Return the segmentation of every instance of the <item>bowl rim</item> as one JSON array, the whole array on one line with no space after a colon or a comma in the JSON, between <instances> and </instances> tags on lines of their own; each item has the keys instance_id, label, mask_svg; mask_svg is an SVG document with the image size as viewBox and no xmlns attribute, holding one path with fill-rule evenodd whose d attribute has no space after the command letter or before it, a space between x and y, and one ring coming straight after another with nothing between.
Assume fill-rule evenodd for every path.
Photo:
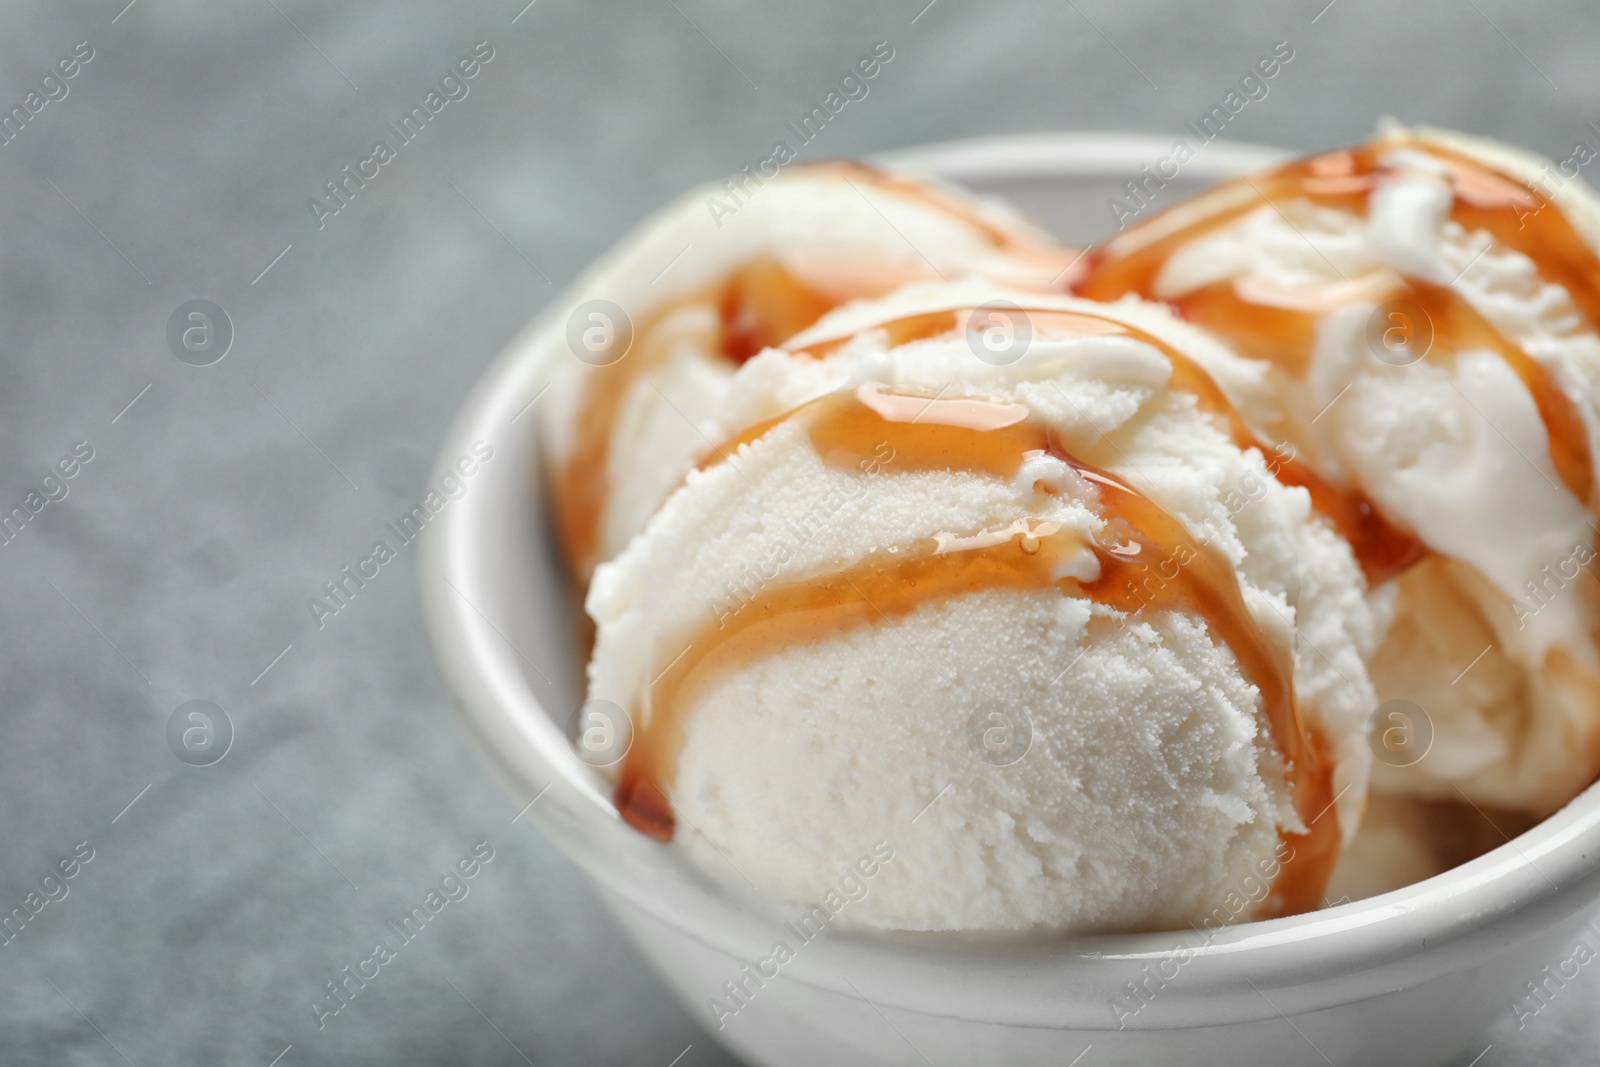
<instances>
[{"instance_id":1,"label":"bowl rim","mask_svg":"<svg viewBox=\"0 0 1600 1067\"><path fill-rule=\"evenodd\" d=\"M1600 787L1599 782L1531 830L1458 868L1392 892L1306 914L1221 928L1209 937L1188 932L996 938L975 935L835 933L784 971L786 977L846 995L845 984L875 1002L942 1016L1047 1028L1122 1029L1102 992L1157 967L1203 960L1205 977L1177 983L1131 1024L1140 1029L1204 1026L1316 1010L1415 985L1537 935L1576 915L1600 893ZM481 377L455 419L439 453L435 481L476 441L489 440L510 455L486 488L465 495L433 519L422 535L418 564L425 620L439 666L478 746L524 808L517 818L531 821L612 898L701 944L747 960L770 947L777 921L768 905L711 876L621 822L596 772L577 758L522 666L532 661L478 606L500 595L508 552L529 551L516 532L531 521L529 491L541 477L534 417L524 418L548 384L548 371L526 355L530 340L564 305L559 297L530 323ZM884 153L878 161L959 181L1121 176L1171 150L1171 136L1124 133L1047 133L960 140ZM1213 141L1184 168L1186 176L1215 181L1284 158L1280 149Z\"/></svg>"}]
</instances>

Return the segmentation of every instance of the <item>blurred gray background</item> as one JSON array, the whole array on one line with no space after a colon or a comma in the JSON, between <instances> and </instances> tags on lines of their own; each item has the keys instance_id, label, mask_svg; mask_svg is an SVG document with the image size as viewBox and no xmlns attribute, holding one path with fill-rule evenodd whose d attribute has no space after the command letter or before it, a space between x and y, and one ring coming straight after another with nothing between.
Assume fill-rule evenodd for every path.
<instances>
[{"instance_id":1,"label":"blurred gray background","mask_svg":"<svg viewBox=\"0 0 1600 1067\"><path fill-rule=\"evenodd\" d=\"M1180 131L1281 40L1296 57L1230 125L1229 137L1304 150L1359 140L1382 114L1459 126L1564 158L1577 140L1600 146L1599 14L1587 3L1325 1L1216 5L885 0L754 6L707 0L318 3L308 0L43 0L0 7L0 112L44 101L0 151L0 512L59 495L1 548L0 914L56 894L0 951L0 1064L466 1064L730 1064L610 925L572 868L526 825L472 752L430 661L409 549L319 630L305 603L420 499L437 442L471 383L523 323L599 252L675 193L756 159L876 41L889 40L896 56L806 152L841 157L957 137L1037 130ZM1600 968L1590 968L1520 1031L1509 1010L1485 1021L1483 1065L1593 1063ZM494 856L392 966L319 1031L310 1004L481 839ZM480 41L494 52L471 86L321 229L307 205ZM224 360L195 368L168 349L168 318L195 298L222 306L235 334ZM235 731L225 760L188 766L168 748L168 719L192 699L219 705ZM94 456L64 483L41 479L82 441ZM83 842L94 854L68 882L41 881ZM68 80L39 85L83 41L94 55Z\"/></svg>"}]
</instances>

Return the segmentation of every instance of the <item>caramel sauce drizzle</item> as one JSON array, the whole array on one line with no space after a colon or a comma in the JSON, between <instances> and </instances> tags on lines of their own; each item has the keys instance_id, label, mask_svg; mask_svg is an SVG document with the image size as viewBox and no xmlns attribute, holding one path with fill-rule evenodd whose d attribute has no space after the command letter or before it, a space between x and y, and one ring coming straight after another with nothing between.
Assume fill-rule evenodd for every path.
<instances>
[{"instance_id":1,"label":"caramel sauce drizzle","mask_svg":"<svg viewBox=\"0 0 1600 1067\"><path fill-rule=\"evenodd\" d=\"M1131 614L1172 610L1204 618L1213 636L1230 647L1242 673L1259 691L1269 735L1285 762L1293 803L1310 832L1284 835L1294 848L1263 907L1271 915L1314 909L1340 847L1338 819L1319 819L1333 804L1332 766L1320 737L1306 727L1296 705L1289 657L1266 639L1244 602L1233 568L1217 549L1189 534L1184 524L1120 479L1069 454L1052 432L1020 405L895 395L870 385L810 401L783 417L804 426L817 453L829 464L851 469L889 444L897 470L963 470L1009 478L1031 454L1049 453L1071 466L1094 489L1106 526L1092 543L1051 523L1020 524L963 538L945 534L892 552L877 552L837 573L764 587L749 602L696 630L635 708L636 735L620 769L614 802L626 822L659 841L671 840L676 824L669 798L693 700L713 679L786 648L820 641L843 630L905 616L923 604L993 589L1057 590ZM1061 576L1084 551L1092 553L1100 569L1093 581Z\"/></svg>"},{"instance_id":2,"label":"caramel sauce drizzle","mask_svg":"<svg viewBox=\"0 0 1600 1067\"><path fill-rule=\"evenodd\" d=\"M806 165L806 169L813 172L835 174L847 180L856 180L905 199L915 201L959 220L980 234L994 247L1007 250L1032 249L1037 244L1024 235L1006 230L992 222L971 204L959 197L950 194L920 178L886 170L855 160L836 159L817 161ZM1054 248L1057 255L1062 251Z\"/></svg>"},{"instance_id":3,"label":"caramel sauce drizzle","mask_svg":"<svg viewBox=\"0 0 1600 1067\"><path fill-rule=\"evenodd\" d=\"M1243 450L1259 449L1269 470L1281 483L1306 489L1314 505L1350 545L1370 584L1390 579L1427 555L1427 549L1412 533L1388 521L1363 493L1334 486L1303 462L1258 437L1212 377L1189 357L1156 336L1111 318L1091 313L1040 308L1024 308L1036 334L1043 332L1074 338L1097 336L1123 336L1152 347L1165 356L1174 370L1170 386L1194 396L1201 410L1217 419L1236 446ZM886 332L891 347L963 330L976 308L966 307L912 315L868 327ZM739 446L762 436L777 419L751 428L701 464L706 467ZM799 357L823 358L850 340L850 336L822 340L794 352Z\"/></svg>"},{"instance_id":4,"label":"caramel sauce drizzle","mask_svg":"<svg viewBox=\"0 0 1600 1067\"><path fill-rule=\"evenodd\" d=\"M637 377L668 359L675 339L683 337L669 326L677 313L698 306L714 310L719 324L717 334L701 339L702 349L720 355L736 367L768 347L778 346L847 300L880 297L913 277L884 277L874 286L846 294L825 293L803 283L772 256L756 256L735 269L719 284L671 303L635 326L634 345L618 362L590 371L573 425L570 459L555 475L555 512L566 561L575 575L587 576L597 560L600 517L605 506L612 439L622 401ZM802 164L797 170L836 175L921 204L963 223L998 249L1022 258L1067 262L1065 252L999 227L962 200L911 178L852 161Z\"/></svg>"},{"instance_id":5,"label":"caramel sauce drizzle","mask_svg":"<svg viewBox=\"0 0 1600 1067\"><path fill-rule=\"evenodd\" d=\"M778 345L814 323L835 306L835 301L801 283L777 261L769 257L758 257L734 272L724 287L718 303L719 316L722 323L721 353L736 365L741 365L766 348Z\"/></svg>"},{"instance_id":6,"label":"caramel sauce drizzle","mask_svg":"<svg viewBox=\"0 0 1600 1067\"><path fill-rule=\"evenodd\" d=\"M670 303L636 326L632 348L618 361L589 371L582 385L567 462L556 472L554 494L558 530L571 573L584 579L597 561L599 528L609 486L607 473L612 437L621 406L636 379L669 359L675 345L685 340L682 313L699 306L715 313L715 325L698 339L698 347L739 365L769 345L777 344L813 323L839 302L803 284L774 258L759 255L728 274L721 284Z\"/></svg>"},{"instance_id":7,"label":"caramel sauce drizzle","mask_svg":"<svg viewBox=\"0 0 1600 1067\"><path fill-rule=\"evenodd\" d=\"M1373 190L1396 172L1380 164L1380 156L1391 148L1410 147L1442 163L1454 197L1450 217L1469 230L1484 229L1501 245L1529 257L1546 280L1562 285L1591 326L1600 329L1600 259L1558 206L1534 190L1462 154L1431 144L1365 145L1296 161L1263 176L1231 182L1123 232L1092 254L1077 292L1091 299L1109 300L1131 293L1157 300L1155 281L1171 256L1179 249L1262 206L1298 199L1365 217ZM1595 480L1588 433L1577 406L1547 367L1501 333L1451 288L1393 275L1387 295L1415 302L1430 321L1434 339L1425 358L1448 361L1465 348L1486 348L1501 356L1529 390L1547 431L1551 461L1566 486L1586 505L1592 504ZM1295 306L1243 283L1223 280L1169 301L1179 314L1223 337L1245 356L1266 361L1293 378L1304 377L1312 357L1318 320L1330 307ZM1349 302L1375 297L1368 279L1358 279L1343 288ZM1376 521L1383 521L1369 502L1366 507Z\"/></svg>"},{"instance_id":8,"label":"caramel sauce drizzle","mask_svg":"<svg viewBox=\"0 0 1600 1067\"><path fill-rule=\"evenodd\" d=\"M554 494L558 531L571 572L585 578L597 560L599 527L608 489L607 469L614 428L623 401L638 377L669 358L674 340L683 336L670 327L677 312L698 306L713 309L720 325L716 334L700 340L704 351L716 353L737 367L767 347L778 345L812 324L847 299L874 298L890 292L913 276L885 276L868 287L847 293L823 292L802 282L771 255L758 255L731 271L721 283L672 302L636 325L633 348L618 362L592 370L586 377L573 426L569 458L555 476ZM837 175L922 204L968 225L991 245L1020 259L1067 263L1065 251L995 225L972 205L922 181L856 162L826 161L801 165L797 170Z\"/></svg>"},{"instance_id":9,"label":"caramel sauce drizzle","mask_svg":"<svg viewBox=\"0 0 1600 1067\"><path fill-rule=\"evenodd\" d=\"M991 220L973 203L921 178L884 170L854 160L826 160L807 165L809 169L838 175L846 180L857 180L898 197L916 202L961 221L1015 261L1027 263L1042 272L1048 270L1052 276L1049 284L1027 287L1047 291L1067 291L1081 266L1080 254L1018 228L1006 228Z\"/></svg>"}]
</instances>

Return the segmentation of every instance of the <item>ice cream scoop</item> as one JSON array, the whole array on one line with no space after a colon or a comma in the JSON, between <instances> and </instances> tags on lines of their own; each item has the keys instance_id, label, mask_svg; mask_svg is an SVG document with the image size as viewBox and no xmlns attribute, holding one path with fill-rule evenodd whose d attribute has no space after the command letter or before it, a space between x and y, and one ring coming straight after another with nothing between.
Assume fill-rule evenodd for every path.
<instances>
[{"instance_id":1,"label":"ice cream scoop","mask_svg":"<svg viewBox=\"0 0 1600 1067\"><path fill-rule=\"evenodd\" d=\"M767 179L749 175L689 192L627 237L545 313L526 343L527 356L555 369L542 427L561 538L574 573L585 580L594 564L618 552L677 481L695 451L706 446L698 425L711 414L737 365L769 345L781 342L831 309L853 299L881 296L908 281L980 275L1025 288L1047 289L1061 280L1073 257L1008 209L941 184L850 162L796 166Z\"/></svg>"},{"instance_id":2,"label":"ice cream scoop","mask_svg":"<svg viewBox=\"0 0 1600 1067\"><path fill-rule=\"evenodd\" d=\"M1263 373L1223 382L1259 431L1286 442L1329 482L1363 495L1370 520L1400 534L1386 537L1391 551L1369 554L1368 577L1398 585L1398 617L1372 668L1382 704L1373 737L1381 743L1375 787L1547 815L1600 774L1600 586L1594 574L1596 425L1600 414L1600 203L1581 179L1525 152L1456 134L1390 125L1368 144L1311 158L1218 188L1117 234L1093 254L1078 291L1107 301L1128 294L1164 301L1256 362Z\"/></svg>"},{"instance_id":3,"label":"ice cream scoop","mask_svg":"<svg viewBox=\"0 0 1600 1067\"><path fill-rule=\"evenodd\" d=\"M837 924L906 930L1132 930L1237 921L1316 908L1330 867L1360 818L1371 756L1364 739L1374 700L1364 660L1380 638L1386 605L1369 597L1352 548L1311 506L1310 471L1259 447L1211 375L1249 372L1249 365L1154 304L1101 305L975 283L912 285L886 299L843 308L737 371L707 429L715 443L626 550L596 571L586 605L598 628L588 693L632 725L615 777L617 807L631 824L770 898L813 904L868 856L875 873L860 894L841 896Z\"/></svg>"}]
</instances>

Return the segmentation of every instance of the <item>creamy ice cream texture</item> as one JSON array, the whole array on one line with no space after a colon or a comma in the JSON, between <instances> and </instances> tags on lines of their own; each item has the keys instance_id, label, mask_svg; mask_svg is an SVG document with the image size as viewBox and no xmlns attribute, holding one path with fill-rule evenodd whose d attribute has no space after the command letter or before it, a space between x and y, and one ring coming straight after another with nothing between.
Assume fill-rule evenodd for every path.
<instances>
[{"instance_id":1,"label":"creamy ice cream texture","mask_svg":"<svg viewBox=\"0 0 1600 1067\"><path fill-rule=\"evenodd\" d=\"M1600 774L1600 656L1595 649L1600 593L1594 574L1596 421L1600 414L1600 202L1582 181L1527 153L1455 134L1389 126L1370 144L1317 157L1217 189L1120 233L1094 254L1080 292L1104 300L1131 294L1165 301L1255 362L1262 373L1221 382L1255 426L1271 440L1287 440L1326 480L1362 493L1387 549L1373 554L1368 577L1395 582L1398 618L1371 666L1380 701L1374 737L1400 745L1376 769L1375 788L1548 814Z\"/></svg>"},{"instance_id":2,"label":"creamy ice cream texture","mask_svg":"<svg viewBox=\"0 0 1600 1067\"><path fill-rule=\"evenodd\" d=\"M555 369L540 425L560 531L573 571L581 578L622 549L677 482L692 456L707 445L699 426L714 413L737 365L769 345L778 344L845 301L882 296L905 282L979 275L1022 288L1045 289L1060 281L1073 256L1003 206L933 182L852 163L796 166L767 181L748 177L691 191L623 240L538 321L523 346L528 357Z\"/></svg>"},{"instance_id":3,"label":"creamy ice cream texture","mask_svg":"<svg viewBox=\"0 0 1600 1067\"><path fill-rule=\"evenodd\" d=\"M912 930L1145 929L1282 914L1317 906L1330 867L1360 819L1371 760L1365 734L1375 701L1364 663L1384 630L1386 597L1369 597L1357 555L1311 501L1332 491L1295 460L1260 447L1215 381L1259 378L1259 370L1153 304L1105 306L972 283L913 285L882 301L848 306L742 366L721 393L701 462L623 552L596 571L586 606L598 625L589 695L628 710L635 731L617 771L617 805L629 822L773 898L806 903L880 840L896 855L836 922Z\"/></svg>"},{"instance_id":4,"label":"creamy ice cream texture","mask_svg":"<svg viewBox=\"0 0 1600 1067\"><path fill-rule=\"evenodd\" d=\"M559 370L545 427L563 533L579 580L600 560L586 604L598 627L589 696L625 709L634 729L615 779L622 817L726 877L777 899L808 903L863 856L894 853L837 922L878 928L1131 930L1260 918L1396 887L1459 863L1563 804L1600 772L1600 704L1593 473L1600 402L1600 204L1582 183L1525 153L1452 134L1388 126L1374 142L1218 188L1119 234L1094 253L1076 286L1104 304L1049 296L1072 259L1001 208L883 173L830 164L767 185L715 234L692 193L599 264L559 308L625 307L626 345L602 329L599 351L553 314L529 345Z\"/></svg>"}]
</instances>

